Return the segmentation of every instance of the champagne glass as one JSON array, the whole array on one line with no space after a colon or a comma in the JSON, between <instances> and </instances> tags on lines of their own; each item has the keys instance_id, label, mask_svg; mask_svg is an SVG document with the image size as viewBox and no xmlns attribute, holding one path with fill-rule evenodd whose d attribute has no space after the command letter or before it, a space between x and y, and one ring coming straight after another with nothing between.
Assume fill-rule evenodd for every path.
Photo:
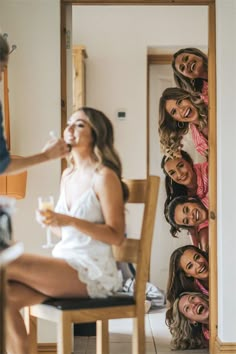
<instances>
[{"instance_id":1,"label":"champagne glass","mask_svg":"<svg viewBox=\"0 0 236 354\"><path fill-rule=\"evenodd\" d=\"M54 201L53 196L49 196L45 197L38 197L38 206L40 211L53 210L54 210ZM45 248L51 248L55 245L54 244L51 239L51 232L50 227L46 227L46 240L47 240L46 244L43 244L42 247Z\"/></svg>"}]
</instances>

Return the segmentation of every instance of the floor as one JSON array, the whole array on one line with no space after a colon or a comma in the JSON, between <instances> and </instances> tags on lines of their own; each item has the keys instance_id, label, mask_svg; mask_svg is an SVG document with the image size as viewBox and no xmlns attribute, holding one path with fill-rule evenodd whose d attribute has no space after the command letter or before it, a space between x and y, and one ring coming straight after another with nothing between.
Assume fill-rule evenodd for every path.
<instances>
[{"instance_id":1,"label":"floor","mask_svg":"<svg viewBox=\"0 0 236 354\"><path fill-rule=\"evenodd\" d=\"M150 312L146 316L146 354L208 354L208 350L201 350L175 351L171 351L169 346L170 336L168 329L164 323L165 315L165 308L161 309L157 309ZM131 354L132 319L123 319L121 320L113 320L109 322L110 342L110 354ZM96 354L96 341L95 337L75 337L75 350L74 354Z\"/></svg>"}]
</instances>

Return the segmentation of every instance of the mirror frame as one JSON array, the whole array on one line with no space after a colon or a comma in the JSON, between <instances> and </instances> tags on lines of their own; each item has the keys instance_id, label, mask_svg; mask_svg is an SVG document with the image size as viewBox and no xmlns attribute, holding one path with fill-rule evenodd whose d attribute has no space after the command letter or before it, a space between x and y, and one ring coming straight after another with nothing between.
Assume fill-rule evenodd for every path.
<instances>
[{"instance_id":1,"label":"mirror frame","mask_svg":"<svg viewBox=\"0 0 236 354\"><path fill-rule=\"evenodd\" d=\"M211 333L209 347L210 353L213 354L217 351L217 324L218 320L217 283L217 224L216 220L217 204L217 178L216 125L216 25L215 0L116 0L112 0L108 1L104 0L61 0L61 131L63 131L66 125L67 116L66 115L67 108L66 73L66 6L79 5L152 5L177 6L181 5L192 6L208 6L208 60L209 64L208 69L209 106L209 135L208 139L209 149L209 235L209 258L210 276L209 283L210 293L209 297L210 301L210 329ZM147 154L146 158L147 164L147 168L149 171L149 122L147 118ZM64 164L62 168L66 166Z\"/></svg>"}]
</instances>

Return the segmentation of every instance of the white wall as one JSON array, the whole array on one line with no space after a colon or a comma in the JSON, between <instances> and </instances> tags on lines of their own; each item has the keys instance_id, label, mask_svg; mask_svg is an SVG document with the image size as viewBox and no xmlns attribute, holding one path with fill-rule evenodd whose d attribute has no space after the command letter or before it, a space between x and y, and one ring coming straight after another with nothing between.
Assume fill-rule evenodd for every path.
<instances>
[{"instance_id":1,"label":"white wall","mask_svg":"<svg viewBox=\"0 0 236 354\"><path fill-rule=\"evenodd\" d=\"M1 0L0 11L0 29L8 34L9 43L18 45L16 51L10 56L9 65L9 89L11 129L12 152L23 156L39 152L49 137L48 132L53 129L60 135L60 12L59 0L19 0ZM27 191L25 199L17 202L17 209L14 219L15 238L24 242L26 251L31 251L43 254L48 254L40 247L45 241L45 231L35 222L35 210L37 206L37 196L42 195L58 195L60 171L60 162L56 161L32 168L28 172ZM47 324L43 324L43 338L50 341Z\"/></svg>"},{"instance_id":2,"label":"white wall","mask_svg":"<svg viewBox=\"0 0 236 354\"><path fill-rule=\"evenodd\" d=\"M87 63L87 104L105 111L113 121L116 135L116 143L122 159L124 168L124 176L132 178L143 178L146 174L146 100L147 84L146 61L148 46L164 47L184 45L189 46L193 43L197 46L207 45L207 12L205 7L191 7L182 6L178 7L160 6L73 6L73 44L82 44L86 46L88 56ZM127 108L127 120L119 121L114 117L118 108ZM182 22L184 26L184 31L181 27ZM190 27L191 31L185 30Z\"/></svg>"},{"instance_id":3,"label":"white wall","mask_svg":"<svg viewBox=\"0 0 236 354\"><path fill-rule=\"evenodd\" d=\"M219 337L222 342L236 342L236 327L235 323L236 313L236 303L235 299L236 287L236 280L234 264L236 247L235 226L235 216L236 194L234 188L236 177L236 165L234 156L235 148L234 144L235 140L236 123L235 114L236 74L235 60L236 56L236 45L234 40L231 40L233 33L236 33L236 4L235 0L216 0L217 46L217 137L218 169L217 173L218 179L218 270L218 306L219 310L218 319L218 333Z\"/></svg>"}]
</instances>

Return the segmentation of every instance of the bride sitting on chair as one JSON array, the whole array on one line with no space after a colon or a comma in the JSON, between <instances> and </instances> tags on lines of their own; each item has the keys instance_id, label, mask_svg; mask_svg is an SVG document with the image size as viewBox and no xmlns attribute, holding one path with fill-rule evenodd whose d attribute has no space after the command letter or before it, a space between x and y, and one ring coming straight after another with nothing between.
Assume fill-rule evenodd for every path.
<instances>
[{"instance_id":1,"label":"bride sitting on chair","mask_svg":"<svg viewBox=\"0 0 236 354\"><path fill-rule=\"evenodd\" d=\"M119 245L123 242L125 233L124 206L128 196L128 188L121 180L122 169L120 160L114 148L113 128L109 119L101 112L91 108L82 108L70 117L64 132L64 138L66 143L72 146L71 156L73 161L72 165L63 172L61 183L61 191L56 210L37 211L36 215L38 222L51 228L52 231L60 237L60 241L53 250L53 257L46 257L38 255L24 254L8 266L7 277L9 288L7 311L7 351L12 354L30 354L26 329L20 311L24 307L41 303L49 298L102 297L107 297L121 287L121 281L112 252L112 245Z\"/></svg>"}]
</instances>

